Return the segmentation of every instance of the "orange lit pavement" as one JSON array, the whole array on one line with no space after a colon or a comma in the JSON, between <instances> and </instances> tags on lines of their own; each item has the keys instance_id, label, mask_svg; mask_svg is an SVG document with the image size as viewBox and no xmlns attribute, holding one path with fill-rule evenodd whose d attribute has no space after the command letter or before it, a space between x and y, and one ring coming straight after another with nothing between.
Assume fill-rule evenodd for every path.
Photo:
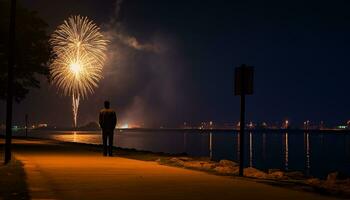
<instances>
[{"instance_id":1,"label":"orange lit pavement","mask_svg":"<svg viewBox=\"0 0 350 200\"><path fill-rule=\"evenodd\" d=\"M32 199L77 199L81 200L94 199L98 200L107 199L118 199L122 200L135 199L148 200L163 199L170 200L175 199L179 200L186 199L206 199L210 200L219 199L280 199L301 199L314 200L332 199L314 194L286 189L234 178L211 175L201 172L160 165L154 162L148 162L116 157L102 157L100 153L85 149L82 146L66 145L59 144L51 141L33 141L15 140L14 150L16 158L22 161L25 165L25 170L27 174L27 180Z\"/></svg>"}]
</instances>

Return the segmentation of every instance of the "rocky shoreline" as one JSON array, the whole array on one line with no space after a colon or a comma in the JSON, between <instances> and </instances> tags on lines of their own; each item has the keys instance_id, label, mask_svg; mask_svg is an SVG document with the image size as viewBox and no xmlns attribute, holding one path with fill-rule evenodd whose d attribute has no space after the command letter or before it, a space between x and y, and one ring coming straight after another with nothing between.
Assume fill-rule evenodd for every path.
<instances>
[{"instance_id":1,"label":"rocky shoreline","mask_svg":"<svg viewBox=\"0 0 350 200\"><path fill-rule=\"evenodd\" d=\"M256 181L277 185L284 187L290 187L319 193L327 195L334 195L338 197L350 198L350 178L340 177L338 172L330 173L325 180L307 177L300 171L285 172L278 169L271 169L266 172L250 167L244 169L244 176L255 180ZM196 170L204 171L218 175L231 176L237 177L239 168L237 163L227 160L221 160L217 162L205 159L197 159L189 157L163 157L156 160L160 164L173 166Z\"/></svg>"}]
</instances>

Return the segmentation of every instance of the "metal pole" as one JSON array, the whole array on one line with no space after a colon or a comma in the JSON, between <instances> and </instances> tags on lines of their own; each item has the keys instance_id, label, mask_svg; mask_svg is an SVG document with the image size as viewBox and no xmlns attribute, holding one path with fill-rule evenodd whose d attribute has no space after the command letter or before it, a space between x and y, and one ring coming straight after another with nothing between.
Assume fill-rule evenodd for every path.
<instances>
[{"instance_id":1,"label":"metal pole","mask_svg":"<svg viewBox=\"0 0 350 200\"><path fill-rule=\"evenodd\" d=\"M240 147L239 170L239 176L243 176L244 166L244 137L245 119L245 94L243 93L241 93L240 104L241 108L240 111ZM242 82L244 82L243 80Z\"/></svg>"},{"instance_id":2,"label":"metal pole","mask_svg":"<svg viewBox=\"0 0 350 200\"><path fill-rule=\"evenodd\" d=\"M13 70L15 62L15 27L16 5L16 0L11 0L10 26L9 27L9 43L8 62L7 93L6 114L6 126L5 147L5 158L4 160L6 165L11 159L11 149L12 127L12 115L13 93Z\"/></svg>"},{"instance_id":3,"label":"metal pole","mask_svg":"<svg viewBox=\"0 0 350 200\"><path fill-rule=\"evenodd\" d=\"M244 141L245 139L245 95L248 95L253 94L253 78L254 68L248 66L244 64L243 63L240 67L236 68L235 79L235 93L236 95L240 95L240 121L239 142L239 176L244 176L244 165L245 145Z\"/></svg>"},{"instance_id":4,"label":"metal pole","mask_svg":"<svg viewBox=\"0 0 350 200\"><path fill-rule=\"evenodd\" d=\"M245 148L244 140L245 118L245 77L245 68L246 67L242 66L242 72L240 83L240 92L241 96L240 101L240 140L240 155L239 172L239 176L244 176L244 146Z\"/></svg>"}]
</instances>

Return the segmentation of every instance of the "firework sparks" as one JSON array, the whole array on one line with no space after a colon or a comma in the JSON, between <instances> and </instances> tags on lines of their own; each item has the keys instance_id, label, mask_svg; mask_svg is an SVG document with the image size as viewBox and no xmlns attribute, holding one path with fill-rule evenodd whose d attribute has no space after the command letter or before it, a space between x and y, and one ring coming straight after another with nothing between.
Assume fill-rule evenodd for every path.
<instances>
[{"instance_id":1,"label":"firework sparks","mask_svg":"<svg viewBox=\"0 0 350 200\"><path fill-rule=\"evenodd\" d=\"M99 81L102 77L101 73L105 59L106 59L105 53L107 49L107 44L108 42L100 32L98 27L90 20L86 17L76 16L72 16L56 29L51 37L50 42L55 57L50 66L50 70L53 82L64 95L72 96L73 120L75 128L77 124L77 117L80 98L85 99L88 94L92 94L97 86Z\"/></svg>"}]
</instances>

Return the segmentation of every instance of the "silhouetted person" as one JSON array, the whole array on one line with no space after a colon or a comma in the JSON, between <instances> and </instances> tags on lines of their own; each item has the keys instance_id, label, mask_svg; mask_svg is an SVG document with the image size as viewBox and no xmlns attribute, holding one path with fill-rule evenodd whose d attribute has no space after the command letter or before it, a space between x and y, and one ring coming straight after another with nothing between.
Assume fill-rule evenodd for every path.
<instances>
[{"instance_id":1,"label":"silhouetted person","mask_svg":"<svg viewBox=\"0 0 350 200\"><path fill-rule=\"evenodd\" d=\"M114 131L117 121L116 114L114 110L110 109L110 102L105 100L104 105L104 109L101 110L99 116L99 123L102 130L103 150L103 155L107 157L107 151L109 156L112 156Z\"/></svg>"}]
</instances>

